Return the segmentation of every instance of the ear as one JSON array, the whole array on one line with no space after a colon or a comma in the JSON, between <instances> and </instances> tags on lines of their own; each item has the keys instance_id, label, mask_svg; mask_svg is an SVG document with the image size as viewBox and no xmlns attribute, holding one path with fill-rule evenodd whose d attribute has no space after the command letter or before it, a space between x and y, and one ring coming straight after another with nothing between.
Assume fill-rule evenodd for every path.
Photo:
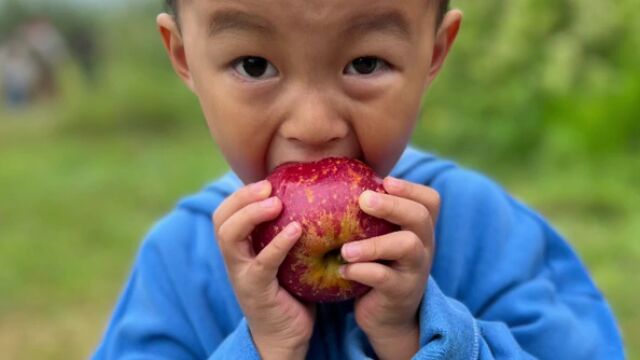
<instances>
[{"instance_id":1,"label":"ear","mask_svg":"<svg viewBox=\"0 0 640 360\"><path fill-rule=\"evenodd\" d=\"M462 12L459 10L450 10L445 16L436 34L433 51L431 66L428 75L428 83L432 82L441 70L445 60L456 38L462 22Z\"/></svg>"},{"instance_id":2,"label":"ear","mask_svg":"<svg viewBox=\"0 0 640 360\"><path fill-rule=\"evenodd\" d=\"M193 79L186 59L185 50L182 34L173 16L166 13L163 13L157 16L156 22L164 45L170 60L175 71L181 79L192 92L194 91Z\"/></svg>"}]
</instances>

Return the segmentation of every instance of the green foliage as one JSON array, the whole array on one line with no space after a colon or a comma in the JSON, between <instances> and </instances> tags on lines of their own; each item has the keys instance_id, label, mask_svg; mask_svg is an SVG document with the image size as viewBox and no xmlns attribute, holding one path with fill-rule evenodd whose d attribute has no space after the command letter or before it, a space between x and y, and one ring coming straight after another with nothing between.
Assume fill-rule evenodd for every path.
<instances>
[{"instance_id":1,"label":"green foliage","mask_svg":"<svg viewBox=\"0 0 640 360\"><path fill-rule=\"evenodd\" d=\"M64 131L87 133L112 133L136 131L145 132L169 131L187 127L198 128L204 124L196 98L185 87L171 70L170 64L162 48L159 35L155 31L155 25L151 16L143 17L136 15L122 15L105 22L108 26L102 33L102 61L104 65L94 88L82 88L82 84L77 79L67 82L67 88L71 96L65 97L62 111Z\"/></svg>"},{"instance_id":2,"label":"green foliage","mask_svg":"<svg viewBox=\"0 0 640 360\"><path fill-rule=\"evenodd\" d=\"M118 66L113 63L103 76L102 86L92 91L78 92L75 96L66 98L60 115L62 119L61 130L67 132L110 135L129 132L165 132L186 127L202 126L203 121L196 101L184 91L173 77L169 78L167 72L157 73L147 70L139 70L130 65Z\"/></svg>"},{"instance_id":3,"label":"green foliage","mask_svg":"<svg viewBox=\"0 0 640 360\"><path fill-rule=\"evenodd\" d=\"M488 0L484 1L459 0L454 3L465 11L465 20L457 43L442 74L427 97L424 117L428 125L415 137L418 142L461 157L471 151L480 151L479 156L493 159L520 161L538 154L561 151L593 155L621 151L637 151L640 131L640 122L636 121L640 99L640 72L636 69L640 56L637 50L640 45L640 23L635 16L637 4L630 0L611 2L574 0L556 1L525 0L519 1Z\"/></svg>"},{"instance_id":4,"label":"green foliage","mask_svg":"<svg viewBox=\"0 0 640 360\"><path fill-rule=\"evenodd\" d=\"M0 41L5 40L8 36L12 34L15 28L20 25L21 21L29 16L29 10L18 0L11 0L4 2L0 2Z\"/></svg>"}]
</instances>

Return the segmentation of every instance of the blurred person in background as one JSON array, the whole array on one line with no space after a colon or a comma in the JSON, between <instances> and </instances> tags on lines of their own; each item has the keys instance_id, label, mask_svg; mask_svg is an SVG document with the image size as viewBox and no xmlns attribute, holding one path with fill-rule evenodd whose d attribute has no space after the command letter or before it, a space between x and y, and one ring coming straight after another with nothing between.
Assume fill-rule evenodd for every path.
<instances>
[{"instance_id":1,"label":"blurred person in background","mask_svg":"<svg viewBox=\"0 0 640 360\"><path fill-rule=\"evenodd\" d=\"M27 21L17 28L9 38L4 45L0 46L0 74L5 101L9 107L16 107L23 106L40 99L51 99L56 97L59 91L58 74L61 66L68 57L68 53L64 38L55 26L45 17L39 16Z\"/></svg>"},{"instance_id":2,"label":"blurred person in background","mask_svg":"<svg viewBox=\"0 0 640 360\"><path fill-rule=\"evenodd\" d=\"M42 16L38 16L33 18L24 25L22 29L27 46L31 49L34 59L38 65L39 69L39 75L37 84L34 95L38 98L43 98L47 99L55 97L58 92L58 78L57 74L61 65L67 58L67 51L65 42L61 34L48 18Z\"/></svg>"},{"instance_id":3,"label":"blurred person in background","mask_svg":"<svg viewBox=\"0 0 640 360\"><path fill-rule=\"evenodd\" d=\"M17 33L10 37L6 44L0 46L0 77L2 84L2 90L5 103L11 108L21 107L31 102L33 89L35 88L39 75L39 67L27 45L21 39Z\"/></svg>"}]
</instances>

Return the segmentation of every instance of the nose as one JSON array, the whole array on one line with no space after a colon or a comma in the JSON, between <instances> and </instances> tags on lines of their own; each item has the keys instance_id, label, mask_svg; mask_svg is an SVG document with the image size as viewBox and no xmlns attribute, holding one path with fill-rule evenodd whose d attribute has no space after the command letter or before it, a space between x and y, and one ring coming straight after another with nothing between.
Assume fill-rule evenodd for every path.
<instances>
[{"instance_id":1,"label":"nose","mask_svg":"<svg viewBox=\"0 0 640 360\"><path fill-rule=\"evenodd\" d=\"M328 147L333 143L337 143L348 136L349 130L349 124L344 115L340 113L337 102L317 92L312 92L298 97L293 101L294 105L290 107L290 110L280 128L280 133L286 140L306 149L320 149Z\"/></svg>"}]
</instances>

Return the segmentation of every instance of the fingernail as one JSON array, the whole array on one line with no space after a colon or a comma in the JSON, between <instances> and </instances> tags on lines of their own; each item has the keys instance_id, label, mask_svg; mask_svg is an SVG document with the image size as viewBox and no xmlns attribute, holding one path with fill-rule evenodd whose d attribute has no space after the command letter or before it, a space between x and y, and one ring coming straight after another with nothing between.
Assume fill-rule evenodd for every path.
<instances>
[{"instance_id":1,"label":"fingernail","mask_svg":"<svg viewBox=\"0 0 640 360\"><path fill-rule=\"evenodd\" d=\"M378 195L372 191L366 191L363 196L363 201L365 205L371 209L374 209L378 207L380 203L380 200Z\"/></svg>"},{"instance_id":2,"label":"fingernail","mask_svg":"<svg viewBox=\"0 0 640 360\"><path fill-rule=\"evenodd\" d=\"M347 244L343 245L343 254L346 259L352 259L350 260L356 259L360 256L361 252L361 248L359 244L355 244L351 243L353 244Z\"/></svg>"},{"instance_id":3,"label":"fingernail","mask_svg":"<svg viewBox=\"0 0 640 360\"><path fill-rule=\"evenodd\" d=\"M341 265L338 269L338 274L339 272L340 277L345 278L346 267L345 265Z\"/></svg>"},{"instance_id":4,"label":"fingernail","mask_svg":"<svg viewBox=\"0 0 640 360\"><path fill-rule=\"evenodd\" d=\"M288 238L293 238L297 236L299 234L300 228L299 224L295 222L293 222L288 225L284 231L284 235Z\"/></svg>"},{"instance_id":5,"label":"fingernail","mask_svg":"<svg viewBox=\"0 0 640 360\"><path fill-rule=\"evenodd\" d=\"M277 202L277 198L276 197L272 197L265 200L261 201L261 206L265 208L271 208L275 207Z\"/></svg>"},{"instance_id":6,"label":"fingernail","mask_svg":"<svg viewBox=\"0 0 640 360\"><path fill-rule=\"evenodd\" d=\"M262 180L262 181L250 185L250 190L255 193L259 195L267 195L266 193L268 192L270 183L266 180Z\"/></svg>"},{"instance_id":7,"label":"fingernail","mask_svg":"<svg viewBox=\"0 0 640 360\"><path fill-rule=\"evenodd\" d=\"M398 191L402 189L403 185L403 183L397 179L392 177L387 177L386 180L386 184L388 189L389 187L389 190Z\"/></svg>"}]
</instances>

